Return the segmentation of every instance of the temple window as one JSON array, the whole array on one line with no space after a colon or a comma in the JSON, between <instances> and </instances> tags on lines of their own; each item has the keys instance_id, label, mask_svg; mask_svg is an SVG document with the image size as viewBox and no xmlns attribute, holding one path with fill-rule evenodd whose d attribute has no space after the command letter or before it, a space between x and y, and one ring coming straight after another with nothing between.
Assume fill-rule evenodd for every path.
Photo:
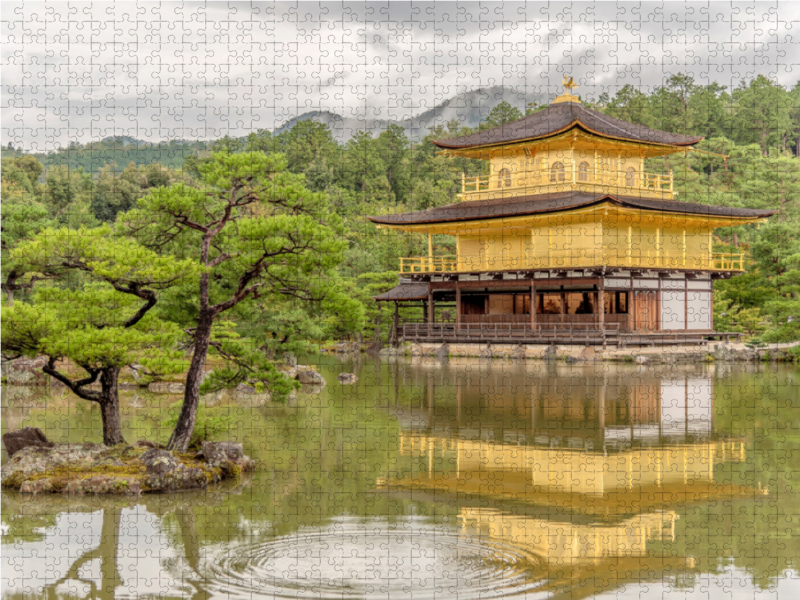
<instances>
[{"instance_id":1,"label":"temple window","mask_svg":"<svg viewBox=\"0 0 800 600\"><path fill-rule=\"evenodd\" d=\"M553 164L551 169L550 180L553 184L557 182L562 183L565 181L565 170L563 162L557 162Z\"/></svg>"},{"instance_id":2,"label":"temple window","mask_svg":"<svg viewBox=\"0 0 800 600\"><path fill-rule=\"evenodd\" d=\"M578 180L581 182L588 182L589 164L585 161L580 163L578 170Z\"/></svg>"},{"instance_id":3,"label":"temple window","mask_svg":"<svg viewBox=\"0 0 800 600\"><path fill-rule=\"evenodd\" d=\"M511 177L511 173L509 169L505 168L499 171L498 178L498 186L502 188L503 187L511 187L512 180Z\"/></svg>"},{"instance_id":4,"label":"temple window","mask_svg":"<svg viewBox=\"0 0 800 600\"><path fill-rule=\"evenodd\" d=\"M611 291L605 293L605 303L604 312L607 314L628 314L628 292L620 291Z\"/></svg>"}]
</instances>

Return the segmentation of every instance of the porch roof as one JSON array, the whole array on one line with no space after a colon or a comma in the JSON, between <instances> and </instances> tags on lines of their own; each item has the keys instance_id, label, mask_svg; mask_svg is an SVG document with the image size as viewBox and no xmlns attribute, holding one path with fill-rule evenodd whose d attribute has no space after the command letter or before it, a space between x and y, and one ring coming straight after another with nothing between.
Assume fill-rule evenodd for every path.
<instances>
[{"instance_id":1,"label":"porch roof","mask_svg":"<svg viewBox=\"0 0 800 600\"><path fill-rule=\"evenodd\" d=\"M377 301L399 301L426 300L428 296L429 283L403 283L396 286L390 290L382 294L372 297Z\"/></svg>"}]
</instances>

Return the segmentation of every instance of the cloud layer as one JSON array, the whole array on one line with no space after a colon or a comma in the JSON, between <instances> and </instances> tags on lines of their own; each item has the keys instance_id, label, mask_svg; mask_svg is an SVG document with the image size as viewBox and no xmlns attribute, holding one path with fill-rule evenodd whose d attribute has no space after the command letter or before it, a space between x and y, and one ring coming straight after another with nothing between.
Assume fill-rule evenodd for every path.
<instances>
[{"instance_id":1,"label":"cloud layer","mask_svg":"<svg viewBox=\"0 0 800 600\"><path fill-rule=\"evenodd\" d=\"M676 72L689 72L701 83L717 82L731 87L760 73L792 87L800 77L800 9L788 3L646 3L642 4L586 3L382 3L368 4L324 3L48 3L2 3L2 141L38 151L122 134L146 140L215 138L227 134L238 136L261 128L274 129L292 117L311 110L329 110L347 117L403 119L418 114L457 94L481 87L503 84L527 96L560 93L562 75L568 73L581 83L580 94L592 97L631 84L648 90Z\"/></svg>"}]
</instances>

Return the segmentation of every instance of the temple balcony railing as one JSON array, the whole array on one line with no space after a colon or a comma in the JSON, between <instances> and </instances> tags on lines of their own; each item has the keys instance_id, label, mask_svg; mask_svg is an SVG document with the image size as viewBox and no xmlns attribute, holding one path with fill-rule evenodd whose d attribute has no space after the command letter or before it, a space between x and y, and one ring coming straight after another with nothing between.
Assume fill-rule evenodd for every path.
<instances>
[{"instance_id":1,"label":"temple balcony railing","mask_svg":"<svg viewBox=\"0 0 800 600\"><path fill-rule=\"evenodd\" d=\"M578 191L601 194L605 193L661 199L671 199L675 197L673 176L671 172L667 174L650 173L632 170L599 170L577 171L567 166L565 170L541 169L525 171L500 171L491 175L468 177L462 174L462 190L459 196L460 201L487 200L500 198L571 191Z\"/></svg>"},{"instance_id":2,"label":"temple balcony railing","mask_svg":"<svg viewBox=\"0 0 800 600\"><path fill-rule=\"evenodd\" d=\"M525 253L509 253L495 256L473 255L400 258L400 274L468 273L494 271L564 269L606 267L645 269L670 269L735 272L745 270L745 253L714 253L710 255L692 256L684 252L660 251L655 249L640 253L621 254L605 253L590 253L538 256Z\"/></svg>"}]
</instances>

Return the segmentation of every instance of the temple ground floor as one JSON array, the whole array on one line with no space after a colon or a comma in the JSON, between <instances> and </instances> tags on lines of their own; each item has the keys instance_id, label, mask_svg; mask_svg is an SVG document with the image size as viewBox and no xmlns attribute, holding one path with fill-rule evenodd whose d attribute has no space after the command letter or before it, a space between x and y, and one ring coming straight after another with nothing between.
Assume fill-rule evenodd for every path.
<instances>
[{"instance_id":1,"label":"temple ground floor","mask_svg":"<svg viewBox=\"0 0 800 600\"><path fill-rule=\"evenodd\" d=\"M521 273L482 273L470 275L431 277L426 281L405 281L375 300L395 303L392 341L523 344L628 345L650 346L699 343L739 336L732 333L715 331L713 324L713 279L726 275L696 271L648 272L605 271L553 271Z\"/></svg>"}]
</instances>

